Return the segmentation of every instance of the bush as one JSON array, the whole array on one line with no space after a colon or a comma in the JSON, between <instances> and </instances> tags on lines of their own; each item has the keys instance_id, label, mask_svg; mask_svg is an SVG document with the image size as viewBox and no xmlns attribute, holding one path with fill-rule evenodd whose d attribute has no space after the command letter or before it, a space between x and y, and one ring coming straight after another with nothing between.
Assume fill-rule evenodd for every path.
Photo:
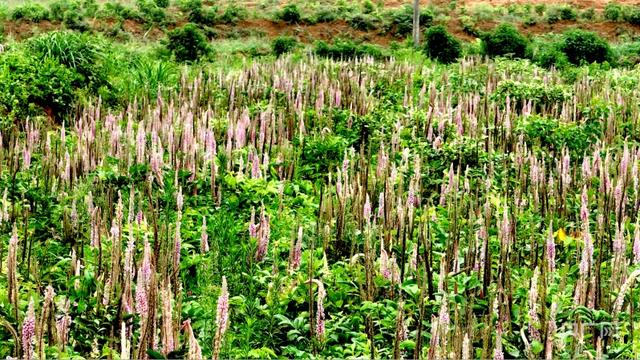
<instances>
[{"instance_id":1,"label":"bush","mask_svg":"<svg viewBox=\"0 0 640 360\"><path fill-rule=\"evenodd\" d=\"M540 66L547 68L554 67L558 69L564 68L568 64L568 60L565 54L561 50L559 44L552 42L543 42L538 49L534 52L533 57L533 61Z\"/></svg>"},{"instance_id":2,"label":"bush","mask_svg":"<svg viewBox=\"0 0 640 360\"><path fill-rule=\"evenodd\" d=\"M596 13L594 8L590 8L585 10L580 14L580 16L581 18L589 21L595 20L596 16Z\"/></svg>"},{"instance_id":3,"label":"bush","mask_svg":"<svg viewBox=\"0 0 640 360\"><path fill-rule=\"evenodd\" d=\"M599 63L610 60L611 55L611 51L608 43L596 34L592 32L581 30L571 30L565 34L561 49L571 63L578 65L584 62L590 63L597 62Z\"/></svg>"},{"instance_id":4,"label":"bush","mask_svg":"<svg viewBox=\"0 0 640 360\"><path fill-rule=\"evenodd\" d=\"M70 111L76 98L74 87L77 77L73 71L51 58L41 59L28 52L14 51L0 57L0 114L3 128L18 120L23 120L30 116L45 114L57 120Z\"/></svg>"},{"instance_id":5,"label":"bush","mask_svg":"<svg viewBox=\"0 0 640 360\"><path fill-rule=\"evenodd\" d=\"M335 60L350 59L369 56L378 59L385 58L386 56L385 52L379 46L371 44L357 44L350 40L337 39L333 44L329 44L324 41L316 41L314 51L317 56L330 58Z\"/></svg>"},{"instance_id":6,"label":"bush","mask_svg":"<svg viewBox=\"0 0 640 360\"><path fill-rule=\"evenodd\" d=\"M277 18L282 21L286 22L290 24L299 23L301 19L301 12L296 4L288 4L282 8L282 9L278 14Z\"/></svg>"},{"instance_id":7,"label":"bush","mask_svg":"<svg viewBox=\"0 0 640 360\"><path fill-rule=\"evenodd\" d=\"M53 31L28 40L25 45L29 51L37 57L45 59L50 58L71 69L79 75L77 87L87 87L94 90L106 83L106 75L102 65L105 55L103 46L96 38L92 36L71 31Z\"/></svg>"},{"instance_id":8,"label":"bush","mask_svg":"<svg viewBox=\"0 0 640 360\"><path fill-rule=\"evenodd\" d=\"M211 25L215 24L217 15L216 14L216 8L205 8L203 5L201 0L185 0L187 1L181 4L181 10L187 13L187 18L189 22L202 25Z\"/></svg>"},{"instance_id":9,"label":"bush","mask_svg":"<svg viewBox=\"0 0 640 360\"><path fill-rule=\"evenodd\" d=\"M16 21L20 20L24 20L36 23L49 19L49 11L41 5L36 3L28 3L21 6L16 7L11 14L11 18Z\"/></svg>"},{"instance_id":10,"label":"bush","mask_svg":"<svg viewBox=\"0 0 640 360\"><path fill-rule=\"evenodd\" d=\"M631 24L636 25L640 25L640 7L628 7L625 11L623 17L625 21Z\"/></svg>"},{"instance_id":11,"label":"bush","mask_svg":"<svg viewBox=\"0 0 640 360\"><path fill-rule=\"evenodd\" d=\"M174 29L167 34L168 41L167 48L174 56L177 61L182 62L190 62L195 61L204 56L208 55L211 51L206 38L197 26L191 22L182 27Z\"/></svg>"},{"instance_id":12,"label":"bush","mask_svg":"<svg viewBox=\"0 0 640 360\"><path fill-rule=\"evenodd\" d=\"M438 25L428 29L425 36L425 53L431 58L443 63L451 63L456 61L462 54L461 42L453 36L447 32L444 26Z\"/></svg>"},{"instance_id":13,"label":"bush","mask_svg":"<svg viewBox=\"0 0 640 360\"><path fill-rule=\"evenodd\" d=\"M349 18L348 21L349 25L354 29L363 31L367 31L372 30L376 28L378 19L374 16L366 14L359 13Z\"/></svg>"},{"instance_id":14,"label":"bush","mask_svg":"<svg viewBox=\"0 0 640 360\"><path fill-rule=\"evenodd\" d=\"M295 49L299 45L296 39L292 37L284 36L279 36L274 39L271 44L272 49L273 53L277 56L290 52Z\"/></svg>"},{"instance_id":15,"label":"bush","mask_svg":"<svg viewBox=\"0 0 640 360\"><path fill-rule=\"evenodd\" d=\"M73 12L79 16L79 8L76 3L71 3L66 0L58 0L49 4L49 20L54 21L62 22L65 18L68 12Z\"/></svg>"},{"instance_id":16,"label":"bush","mask_svg":"<svg viewBox=\"0 0 640 360\"><path fill-rule=\"evenodd\" d=\"M619 21L623 18L622 17L623 10L621 5L616 3L609 3L605 6L604 13L604 17L606 20L613 21Z\"/></svg>"},{"instance_id":17,"label":"bush","mask_svg":"<svg viewBox=\"0 0 640 360\"><path fill-rule=\"evenodd\" d=\"M120 20L134 20L138 21L143 20L141 16L134 8L124 6L118 2L110 1L104 5L104 8L102 12L102 17L114 17Z\"/></svg>"},{"instance_id":18,"label":"bush","mask_svg":"<svg viewBox=\"0 0 640 360\"><path fill-rule=\"evenodd\" d=\"M487 33L482 36L483 49L485 54L491 56L500 56L511 55L518 58L524 58L525 56L527 45L527 41L512 24L501 24L491 32Z\"/></svg>"},{"instance_id":19,"label":"bush","mask_svg":"<svg viewBox=\"0 0 640 360\"><path fill-rule=\"evenodd\" d=\"M170 1L168 0L155 0L155 2L156 6L162 8L166 8L170 5Z\"/></svg>"},{"instance_id":20,"label":"bush","mask_svg":"<svg viewBox=\"0 0 640 360\"><path fill-rule=\"evenodd\" d=\"M390 23L394 28L394 33L399 36L405 36L412 33L413 27L413 8L410 6L406 6L402 8L391 12L387 15L390 16ZM428 8L420 12L420 27L429 27L433 21L434 17L433 13Z\"/></svg>"},{"instance_id":21,"label":"bush","mask_svg":"<svg viewBox=\"0 0 640 360\"><path fill-rule=\"evenodd\" d=\"M137 0L137 4L139 11L142 16L143 20L147 23L152 24L156 24L161 25L165 23L167 16L164 9L157 6L155 2L151 0Z\"/></svg>"},{"instance_id":22,"label":"bush","mask_svg":"<svg viewBox=\"0 0 640 360\"><path fill-rule=\"evenodd\" d=\"M246 9L232 4L227 7L222 15L221 14L220 20L225 23L230 24L235 24L239 21L244 20L248 17L248 13Z\"/></svg>"},{"instance_id":23,"label":"bush","mask_svg":"<svg viewBox=\"0 0 640 360\"><path fill-rule=\"evenodd\" d=\"M335 21L338 17L338 13L337 13L336 9L333 8L328 6L321 6L315 13L313 17L315 21L315 22L324 23Z\"/></svg>"},{"instance_id":24,"label":"bush","mask_svg":"<svg viewBox=\"0 0 640 360\"><path fill-rule=\"evenodd\" d=\"M81 32L86 32L90 30L89 24L82 18L81 14L74 12L70 11L65 13L63 21L64 24L67 29L74 30Z\"/></svg>"}]
</instances>

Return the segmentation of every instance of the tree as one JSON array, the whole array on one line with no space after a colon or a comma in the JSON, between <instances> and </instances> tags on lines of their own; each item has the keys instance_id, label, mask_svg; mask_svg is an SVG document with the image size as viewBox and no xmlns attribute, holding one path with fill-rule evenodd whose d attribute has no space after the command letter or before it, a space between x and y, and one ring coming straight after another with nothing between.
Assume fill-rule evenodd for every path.
<instances>
[{"instance_id":1,"label":"tree","mask_svg":"<svg viewBox=\"0 0 640 360\"><path fill-rule=\"evenodd\" d=\"M420 43L420 17L419 0L414 0L413 5L413 39L414 47L418 47Z\"/></svg>"}]
</instances>

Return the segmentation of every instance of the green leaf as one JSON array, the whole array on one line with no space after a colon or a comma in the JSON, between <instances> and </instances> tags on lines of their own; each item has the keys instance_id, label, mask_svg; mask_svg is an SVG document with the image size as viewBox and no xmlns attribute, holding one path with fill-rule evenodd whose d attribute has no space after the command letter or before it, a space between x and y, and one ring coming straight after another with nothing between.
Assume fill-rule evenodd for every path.
<instances>
[{"instance_id":1,"label":"green leaf","mask_svg":"<svg viewBox=\"0 0 640 360\"><path fill-rule=\"evenodd\" d=\"M151 358L149 359L160 360L166 360L166 358L160 353L159 352L152 349L147 349L146 354Z\"/></svg>"}]
</instances>

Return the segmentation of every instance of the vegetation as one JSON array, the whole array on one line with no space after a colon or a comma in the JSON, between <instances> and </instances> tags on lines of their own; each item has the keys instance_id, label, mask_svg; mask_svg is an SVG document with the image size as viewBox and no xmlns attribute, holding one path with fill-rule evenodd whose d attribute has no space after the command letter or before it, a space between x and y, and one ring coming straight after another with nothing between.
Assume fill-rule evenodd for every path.
<instances>
[{"instance_id":1,"label":"vegetation","mask_svg":"<svg viewBox=\"0 0 640 360\"><path fill-rule=\"evenodd\" d=\"M602 62L610 60L611 54L611 50L607 42L605 41L596 34L592 32L579 30L571 30L564 35L564 39L561 47L567 58L572 64L579 64L583 62L591 63L594 62Z\"/></svg>"},{"instance_id":2,"label":"vegetation","mask_svg":"<svg viewBox=\"0 0 640 360\"><path fill-rule=\"evenodd\" d=\"M426 46L425 51L428 56L442 63L451 63L456 61L461 57L462 51L461 42L451 35L447 31L442 25L430 27L425 36Z\"/></svg>"},{"instance_id":3,"label":"vegetation","mask_svg":"<svg viewBox=\"0 0 640 360\"><path fill-rule=\"evenodd\" d=\"M189 62L196 61L202 57L208 55L211 51L211 49L206 38L195 24L189 23L180 28L175 29L168 33L167 38L167 48L173 55L178 62Z\"/></svg>"},{"instance_id":4,"label":"vegetation","mask_svg":"<svg viewBox=\"0 0 640 360\"><path fill-rule=\"evenodd\" d=\"M289 2L278 8L269 0L252 4L190 0L151 0L127 1L58 0L0 7L4 30L0 52L0 358L216 359L227 358L595 359L638 358L640 353L637 280L640 276L640 237L638 169L640 162L640 46L633 29L633 6L610 4L603 11L557 5L463 6L457 2L422 9L420 48L409 37L413 24L409 8L389 8L376 1ZM606 38L580 28L607 29ZM538 35L540 29L568 29Z\"/></svg>"},{"instance_id":5,"label":"vegetation","mask_svg":"<svg viewBox=\"0 0 640 360\"><path fill-rule=\"evenodd\" d=\"M495 28L492 32L487 33L482 36L482 41L485 54L492 56L506 56L506 55L518 58L524 58L527 47L527 40L512 24L501 24Z\"/></svg>"}]
</instances>

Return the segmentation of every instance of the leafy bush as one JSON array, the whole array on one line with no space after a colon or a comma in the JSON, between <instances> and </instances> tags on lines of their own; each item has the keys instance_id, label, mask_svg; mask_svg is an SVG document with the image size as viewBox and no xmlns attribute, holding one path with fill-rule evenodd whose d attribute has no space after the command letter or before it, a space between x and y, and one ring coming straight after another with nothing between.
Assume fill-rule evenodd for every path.
<instances>
[{"instance_id":1,"label":"leafy bush","mask_svg":"<svg viewBox=\"0 0 640 360\"><path fill-rule=\"evenodd\" d=\"M501 24L491 32L484 34L482 37L483 48L486 55L493 56L500 56L511 55L518 58L524 58L527 46L527 41L512 24Z\"/></svg>"},{"instance_id":2,"label":"leafy bush","mask_svg":"<svg viewBox=\"0 0 640 360\"><path fill-rule=\"evenodd\" d=\"M274 39L271 44L273 53L277 56L290 52L298 46L298 42L295 38L287 36L279 36Z\"/></svg>"},{"instance_id":3,"label":"leafy bush","mask_svg":"<svg viewBox=\"0 0 640 360\"><path fill-rule=\"evenodd\" d=\"M156 7L157 6L161 8L167 8L170 4L170 0L155 0Z\"/></svg>"},{"instance_id":4,"label":"leafy bush","mask_svg":"<svg viewBox=\"0 0 640 360\"><path fill-rule=\"evenodd\" d=\"M563 42L561 48L571 63L578 65L584 62L590 63L597 62L602 62L610 60L611 56L611 50L608 43L595 33L576 29L565 33Z\"/></svg>"},{"instance_id":5,"label":"leafy bush","mask_svg":"<svg viewBox=\"0 0 640 360\"><path fill-rule=\"evenodd\" d=\"M110 1L105 4L103 9L100 14L101 17L114 17L121 20L134 20L138 21L142 20L141 15L133 8L125 6L118 2L114 1Z\"/></svg>"},{"instance_id":6,"label":"leafy bush","mask_svg":"<svg viewBox=\"0 0 640 360\"><path fill-rule=\"evenodd\" d=\"M4 128L14 121L45 113L51 117L58 119L70 110L76 98L74 86L78 76L70 69L51 58L40 59L29 52L23 51L14 51L0 57L0 114Z\"/></svg>"},{"instance_id":7,"label":"leafy bush","mask_svg":"<svg viewBox=\"0 0 640 360\"><path fill-rule=\"evenodd\" d=\"M67 29L74 30L82 32L86 32L90 30L90 26L82 17L80 13L70 11L65 13L63 21L64 24Z\"/></svg>"},{"instance_id":8,"label":"leafy bush","mask_svg":"<svg viewBox=\"0 0 640 360\"><path fill-rule=\"evenodd\" d=\"M26 44L27 48L34 54L41 58L50 58L71 69L78 74L81 87L88 87L95 90L106 83L106 75L102 67L102 62L104 55L103 45L95 37L70 31L53 31L28 40Z\"/></svg>"},{"instance_id":9,"label":"leafy bush","mask_svg":"<svg viewBox=\"0 0 640 360\"><path fill-rule=\"evenodd\" d=\"M378 25L378 20L375 16L367 14L360 13L352 16L347 21L351 27L357 30L365 31L369 31L375 29Z\"/></svg>"},{"instance_id":10,"label":"leafy bush","mask_svg":"<svg viewBox=\"0 0 640 360\"><path fill-rule=\"evenodd\" d=\"M350 40L337 39L332 45L324 41L316 41L314 51L317 56L331 58L336 60L345 59L350 59L369 56L378 59L386 57L385 53L379 46L371 44L357 44Z\"/></svg>"},{"instance_id":11,"label":"leafy bush","mask_svg":"<svg viewBox=\"0 0 640 360\"><path fill-rule=\"evenodd\" d=\"M577 18L577 14L576 10L572 7L568 6L563 6L559 8L560 18L562 20L569 21L576 20Z\"/></svg>"},{"instance_id":12,"label":"leafy bush","mask_svg":"<svg viewBox=\"0 0 640 360\"><path fill-rule=\"evenodd\" d=\"M315 22L323 23L335 21L339 16L339 15L336 10L332 7L326 6L321 6L315 13L313 16Z\"/></svg>"},{"instance_id":13,"label":"leafy bush","mask_svg":"<svg viewBox=\"0 0 640 360\"><path fill-rule=\"evenodd\" d=\"M567 57L560 48L559 44L552 42L543 42L534 52L533 57L533 61L539 65L543 67L548 68L554 67L559 69L564 67L568 65L568 61Z\"/></svg>"},{"instance_id":14,"label":"leafy bush","mask_svg":"<svg viewBox=\"0 0 640 360\"><path fill-rule=\"evenodd\" d=\"M624 16L623 17L625 21L631 24L636 25L640 25L640 7L627 7L624 12Z\"/></svg>"},{"instance_id":15,"label":"leafy bush","mask_svg":"<svg viewBox=\"0 0 640 360\"><path fill-rule=\"evenodd\" d=\"M57 0L49 4L49 20L56 21L60 22L64 20L68 12L72 11L79 15L79 8L78 4L74 2L70 2L66 0Z\"/></svg>"},{"instance_id":16,"label":"leafy bush","mask_svg":"<svg viewBox=\"0 0 640 360\"><path fill-rule=\"evenodd\" d=\"M37 3L29 3L16 7L11 14L11 18L16 21L20 20L24 20L32 22L37 23L41 21L49 19L49 11L41 5Z\"/></svg>"},{"instance_id":17,"label":"leafy bush","mask_svg":"<svg viewBox=\"0 0 640 360\"><path fill-rule=\"evenodd\" d=\"M177 61L182 62L188 62L195 61L209 54L211 50L207 42L207 39L196 25L192 23L188 23L182 27L174 29L167 34L168 41L167 48L174 56Z\"/></svg>"},{"instance_id":18,"label":"leafy bush","mask_svg":"<svg viewBox=\"0 0 640 360\"><path fill-rule=\"evenodd\" d=\"M446 28L441 25L430 27L428 30L425 37L426 44L425 45L425 51L428 56L442 63L451 63L456 61L462 54L461 42L453 36L447 32Z\"/></svg>"},{"instance_id":19,"label":"leafy bush","mask_svg":"<svg viewBox=\"0 0 640 360\"><path fill-rule=\"evenodd\" d=\"M232 4L227 7L223 13L220 18L221 21L228 24L234 24L238 22L247 18L248 16L248 12L245 8Z\"/></svg>"},{"instance_id":20,"label":"leafy bush","mask_svg":"<svg viewBox=\"0 0 640 360\"><path fill-rule=\"evenodd\" d=\"M158 7L154 0L137 0L137 5L140 13L143 19L146 23L151 24L161 25L165 23L167 16L164 8Z\"/></svg>"},{"instance_id":21,"label":"leafy bush","mask_svg":"<svg viewBox=\"0 0 640 360\"><path fill-rule=\"evenodd\" d=\"M286 22L290 24L299 23L302 17L299 9L296 4L288 4L282 8L282 10L278 13L277 18L282 21Z\"/></svg>"},{"instance_id":22,"label":"leafy bush","mask_svg":"<svg viewBox=\"0 0 640 360\"><path fill-rule=\"evenodd\" d=\"M187 0L180 5L181 10L187 13L187 18L189 22L202 25L213 25L215 22L217 17L215 8L204 7L201 0Z\"/></svg>"},{"instance_id":23,"label":"leafy bush","mask_svg":"<svg viewBox=\"0 0 640 360\"><path fill-rule=\"evenodd\" d=\"M620 21L622 18L623 10L621 5L616 3L609 3L605 6L603 15L605 19L611 21Z\"/></svg>"},{"instance_id":24,"label":"leafy bush","mask_svg":"<svg viewBox=\"0 0 640 360\"><path fill-rule=\"evenodd\" d=\"M596 16L596 13L594 8L591 8L584 10L580 15L581 18L587 20L591 21L595 20Z\"/></svg>"},{"instance_id":25,"label":"leafy bush","mask_svg":"<svg viewBox=\"0 0 640 360\"><path fill-rule=\"evenodd\" d=\"M394 27L394 33L399 36L405 36L412 33L413 25L413 8L410 6L405 6L401 8L391 12L387 15L390 19L390 25ZM429 27L433 21L434 16L430 9L426 9L420 12L420 27Z\"/></svg>"}]
</instances>

